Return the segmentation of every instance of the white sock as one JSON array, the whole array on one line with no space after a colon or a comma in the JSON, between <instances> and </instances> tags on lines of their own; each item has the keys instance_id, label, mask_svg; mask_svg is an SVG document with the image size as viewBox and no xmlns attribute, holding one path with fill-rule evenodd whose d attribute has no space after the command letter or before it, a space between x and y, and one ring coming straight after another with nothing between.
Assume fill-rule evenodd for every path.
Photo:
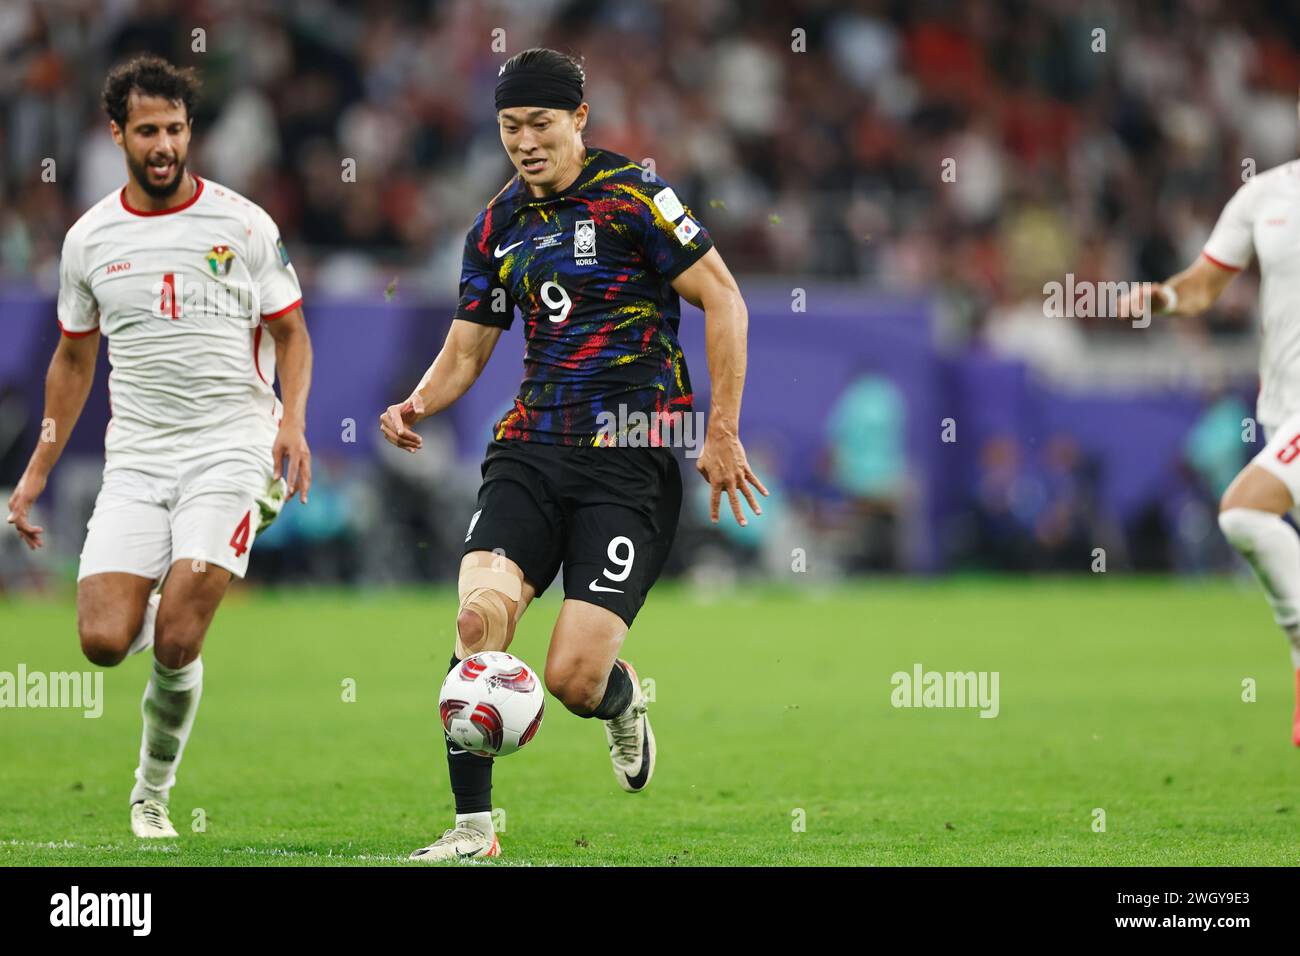
<instances>
[{"instance_id":1,"label":"white sock","mask_svg":"<svg viewBox=\"0 0 1300 956\"><path fill-rule=\"evenodd\" d=\"M494 835L494 828L491 811L463 814L457 813L456 818L456 825L465 823L490 837Z\"/></svg>"},{"instance_id":2,"label":"white sock","mask_svg":"<svg viewBox=\"0 0 1300 956\"><path fill-rule=\"evenodd\" d=\"M155 660L153 670L142 700L143 729L139 765L135 773L136 783L131 795L131 804L144 799L155 799L165 803L175 782L177 769L196 714L201 695L203 670L201 657L174 671Z\"/></svg>"},{"instance_id":3,"label":"white sock","mask_svg":"<svg viewBox=\"0 0 1300 956\"><path fill-rule=\"evenodd\" d=\"M161 593L153 593L147 603L141 629L129 646L127 653L128 657L149 649L153 645L156 621L161 597Z\"/></svg>"},{"instance_id":4,"label":"white sock","mask_svg":"<svg viewBox=\"0 0 1300 956\"><path fill-rule=\"evenodd\" d=\"M1219 514L1219 524L1228 541L1250 563L1263 587L1277 623L1291 642L1291 656L1294 667L1300 670L1300 537L1279 515L1254 509L1232 508Z\"/></svg>"}]
</instances>

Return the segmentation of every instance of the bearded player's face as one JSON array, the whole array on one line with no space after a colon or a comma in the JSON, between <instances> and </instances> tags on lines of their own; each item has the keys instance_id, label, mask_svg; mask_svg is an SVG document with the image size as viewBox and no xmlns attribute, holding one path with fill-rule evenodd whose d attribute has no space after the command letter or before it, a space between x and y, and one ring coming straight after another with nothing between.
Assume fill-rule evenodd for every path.
<instances>
[{"instance_id":1,"label":"bearded player's face","mask_svg":"<svg viewBox=\"0 0 1300 956\"><path fill-rule=\"evenodd\" d=\"M113 139L124 151L129 172L145 193L156 199L165 199L176 192L184 174L191 131L191 124L183 104L152 96L142 96L133 92L128 101L128 114L125 129L112 122Z\"/></svg>"},{"instance_id":2,"label":"bearded player's face","mask_svg":"<svg viewBox=\"0 0 1300 956\"><path fill-rule=\"evenodd\" d=\"M522 107L500 110L498 116L502 142L514 166L527 185L546 191L569 174L583 149L580 133L585 124L588 108L584 102L575 111Z\"/></svg>"}]
</instances>

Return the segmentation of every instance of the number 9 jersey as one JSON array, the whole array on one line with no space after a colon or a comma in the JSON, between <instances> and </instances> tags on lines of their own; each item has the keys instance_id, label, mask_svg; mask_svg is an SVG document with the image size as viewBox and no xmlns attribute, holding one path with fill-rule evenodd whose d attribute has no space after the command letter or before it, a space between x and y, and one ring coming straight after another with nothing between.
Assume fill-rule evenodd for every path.
<instances>
[{"instance_id":1,"label":"number 9 jersey","mask_svg":"<svg viewBox=\"0 0 1300 956\"><path fill-rule=\"evenodd\" d=\"M513 407L495 424L495 438L561 445L618 445L622 436L618 429L638 412L651 422L692 410L691 386L678 336L680 301L670 282L713 247L707 232L671 188L650 171L608 150L588 148L581 173L570 187L551 197L534 197L516 175L478 216L466 239L456 318L508 330L518 306L525 324L524 377Z\"/></svg>"}]
</instances>

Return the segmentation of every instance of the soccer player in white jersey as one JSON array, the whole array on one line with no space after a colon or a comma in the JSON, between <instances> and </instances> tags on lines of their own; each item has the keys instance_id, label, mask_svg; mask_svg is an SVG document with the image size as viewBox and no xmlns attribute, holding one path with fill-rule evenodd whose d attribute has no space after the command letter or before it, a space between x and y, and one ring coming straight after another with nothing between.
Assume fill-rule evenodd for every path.
<instances>
[{"instance_id":1,"label":"soccer player in white jersey","mask_svg":"<svg viewBox=\"0 0 1300 956\"><path fill-rule=\"evenodd\" d=\"M9 503L9 521L32 549L42 546L42 530L29 515L69 437L91 389L101 335L109 340L111 422L105 435L106 469L81 556L77 594L79 635L83 652L95 665L111 666L152 645L155 659L142 704L144 726L130 809L132 831L139 837L176 837L166 805L202 693L202 641L232 577L243 577L258 528L296 491L306 504L312 474L304 426L312 349L302 314L299 284L273 221L262 209L232 191L186 171L197 83L192 74L155 57L139 57L111 71L104 89L104 105L127 166L127 183L88 210L67 233L62 253L57 314L62 333L47 375L44 420L52 425L51 441L40 441ZM284 404L272 387L279 367Z\"/></svg>"},{"instance_id":2,"label":"soccer player in white jersey","mask_svg":"<svg viewBox=\"0 0 1300 956\"><path fill-rule=\"evenodd\" d=\"M1220 503L1219 524L1229 543L1249 561L1263 587L1276 621L1291 642L1291 662L1296 672L1297 706L1292 725L1292 742L1300 747L1300 536L1282 517L1289 512L1300 518L1300 357L1300 161L1292 161L1254 176L1242 185L1223 210L1197 261L1181 272L1150 290L1150 310L1156 314L1194 315L1210 307L1236 275L1256 257L1259 263L1262 335L1257 419L1263 427L1266 445L1230 484ZM1130 315L1140 314L1146 304L1144 291L1136 288L1129 298Z\"/></svg>"}]
</instances>

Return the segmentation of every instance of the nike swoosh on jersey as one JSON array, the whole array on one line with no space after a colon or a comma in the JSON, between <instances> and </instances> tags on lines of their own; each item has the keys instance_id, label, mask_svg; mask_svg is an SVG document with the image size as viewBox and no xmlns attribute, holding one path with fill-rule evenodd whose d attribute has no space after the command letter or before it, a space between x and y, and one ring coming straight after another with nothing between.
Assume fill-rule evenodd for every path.
<instances>
[{"instance_id":1,"label":"nike swoosh on jersey","mask_svg":"<svg viewBox=\"0 0 1300 956\"><path fill-rule=\"evenodd\" d=\"M507 254L511 250L522 244L525 240L521 240L503 249L499 243L494 252L495 258L500 258Z\"/></svg>"},{"instance_id":2,"label":"nike swoosh on jersey","mask_svg":"<svg viewBox=\"0 0 1300 956\"><path fill-rule=\"evenodd\" d=\"M590 591L597 592L625 593L621 590L602 586L598 584L598 579L593 579L589 586Z\"/></svg>"}]
</instances>

